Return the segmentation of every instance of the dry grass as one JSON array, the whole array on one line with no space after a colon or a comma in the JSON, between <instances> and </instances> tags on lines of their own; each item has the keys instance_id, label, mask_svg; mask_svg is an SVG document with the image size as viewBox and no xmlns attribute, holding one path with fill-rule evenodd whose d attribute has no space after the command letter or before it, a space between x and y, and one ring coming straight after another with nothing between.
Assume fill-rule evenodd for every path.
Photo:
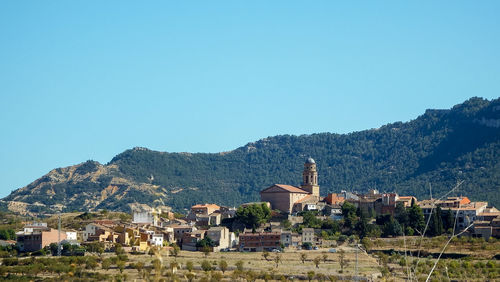
<instances>
[{"instance_id":1,"label":"dry grass","mask_svg":"<svg viewBox=\"0 0 500 282\"><path fill-rule=\"evenodd\" d=\"M343 276L347 276L354 275L355 269L355 253L350 250L346 251L345 256L349 263L342 274L340 272L339 257L339 253L329 253L327 249L322 250L308 251L289 251L277 254L271 252L267 262L262 256L262 252L250 253L231 252L211 253L206 257L202 252L195 252L181 251L178 257L169 256L166 251L161 251L158 256L140 255L129 255L129 263L136 263L140 261L144 262L146 266L151 265L154 259L161 257L162 265L168 270L170 262L177 261L180 265L177 275L182 277L187 271L185 270L187 261L191 261L194 266L194 271L197 275L197 277L201 277L205 274L201 268L201 262L204 260L211 262L215 270L219 271L217 263L221 260L225 260L228 264L228 270L224 275L228 280L232 276L237 261L242 261L244 271L250 270L256 274L266 273L271 275L275 278L283 275L287 277L291 276L305 278L310 271L328 276L332 275ZM372 257L359 251L358 258L358 271L359 275L367 277L373 277L379 274L377 261ZM125 269L124 272L129 279L141 279L139 272L134 269ZM113 268L103 272L114 275L119 273L118 269ZM277 255L281 255L281 261L277 268L273 258ZM313 261L315 257L320 257L321 261L317 268ZM307 254L307 259L303 264L300 258L301 253ZM323 255L327 254L327 261L323 262ZM154 277L154 270L151 271Z\"/></svg>"},{"instance_id":2,"label":"dry grass","mask_svg":"<svg viewBox=\"0 0 500 282\"><path fill-rule=\"evenodd\" d=\"M446 253L454 253L467 255L475 258L490 259L500 252L500 240L491 239L489 243L479 238L460 237L462 238L454 238L450 243L445 252ZM373 243L372 249L377 250L384 250L393 249L396 251L404 252L404 244L402 236L397 238L379 238L374 240ZM421 249L431 253L439 253L448 239L446 236L437 236L439 237L424 238L422 244ZM406 240L407 249L415 253L419 244L420 238L416 236L408 237L407 235Z\"/></svg>"}]
</instances>

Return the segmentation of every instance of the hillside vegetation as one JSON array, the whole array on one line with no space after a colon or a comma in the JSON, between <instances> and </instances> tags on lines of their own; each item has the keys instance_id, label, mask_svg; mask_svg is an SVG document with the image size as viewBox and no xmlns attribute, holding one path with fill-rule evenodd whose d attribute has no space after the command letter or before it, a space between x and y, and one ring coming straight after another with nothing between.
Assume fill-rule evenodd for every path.
<instances>
[{"instance_id":1,"label":"hillside vegetation","mask_svg":"<svg viewBox=\"0 0 500 282\"><path fill-rule=\"evenodd\" d=\"M324 133L298 136L286 135L270 137L246 145L229 152L213 154L168 153L139 148L130 149L116 156L106 165L91 161L75 166L54 170L26 187L14 191L3 200L29 203L29 209L44 210L53 205L62 204L64 210L77 210L97 208L128 210L136 203L152 205L169 205L180 211L195 203L210 202L232 206L259 199L259 191L275 183L299 185L304 160L311 155L317 162L322 195L343 190L363 192L373 188L383 191L395 191L404 195L415 195L420 198L428 197L431 184L434 198L442 195L459 181L464 180L456 194L468 195L471 199L487 201L500 207L500 98L490 101L479 98L471 99L448 110L427 110L423 115L409 122L398 122L386 125L380 128L345 134Z\"/></svg>"}]
</instances>

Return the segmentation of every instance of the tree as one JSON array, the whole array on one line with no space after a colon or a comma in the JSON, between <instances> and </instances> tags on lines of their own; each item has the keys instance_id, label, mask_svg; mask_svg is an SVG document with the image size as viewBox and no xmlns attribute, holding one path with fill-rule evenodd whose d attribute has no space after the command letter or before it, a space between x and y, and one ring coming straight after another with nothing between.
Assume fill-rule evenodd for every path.
<instances>
[{"instance_id":1,"label":"tree","mask_svg":"<svg viewBox=\"0 0 500 282\"><path fill-rule=\"evenodd\" d=\"M262 254L263 260L264 258L267 262L268 261L269 255L270 255L268 251L263 251Z\"/></svg>"},{"instance_id":2,"label":"tree","mask_svg":"<svg viewBox=\"0 0 500 282\"><path fill-rule=\"evenodd\" d=\"M236 213L236 219L244 223L247 228L255 229L263 223L267 222L271 217L271 211L269 207L265 203L257 204L258 203L250 205L244 207L240 206Z\"/></svg>"},{"instance_id":3,"label":"tree","mask_svg":"<svg viewBox=\"0 0 500 282\"><path fill-rule=\"evenodd\" d=\"M398 236L402 235L402 229L400 225L397 220L395 220L391 215L389 222L386 222L383 227L383 236L387 237L390 236Z\"/></svg>"},{"instance_id":4,"label":"tree","mask_svg":"<svg viewBox=\"0 0 500 282\"><path fill-rule=\"evenodd\" d=\"M207 272L211 270L212 270L212 266L210 262L206 260L203 260L201 263L201 267L203 271Z\"/></svg>"},{"instance_id":5,"label":"tree","mask_svg":"<svg viewBox=\"0 0 500 282\"><path fill-rule=\"evenodd\" d=\"M292 226L292 224L290 220L286 219L283 221L282 222L283 227L285 230L289 230Z\"/></svg>"},{"instance_id":6,"label":"tree","mask_svg":"<svg viewBox=\"0 0 500 282\"><path fill-rule=\"evenodd\" d=\"M186 269L190 272L192 272L194 268L193 262L191 261L187 261L186 264Z\"/></svg>"},{"instance_id":7,"label":"tree","mask_svg":"<svg viewBox=\"0 0 500 282\"><path fill-rule=\"evenodd\" d=\"M171 251L170 249L170 254L175 257L177 257L179 255L180 251L180 247L176 244L174 243L172 246Z\"/></svg>"},{"instance_id":8,"label":"tree","mask_svg":"<svg viewBox=\"0 0 500 282\"><path fill-rule=\"evenodd\" d=\"M357 218L357 217L356 213L357 209L353 204L347 201L346 200L342 206L342 213L344 220L344 227L351 229L355 226Z\"/></svg>"},{"instance_id":9,"label":"tree","mask_svg":"<svg viewBox=\"0 0 500 282\"><path fill-rule=\"evenodd\" d=\"M216 242L211 239L211 238L207 236L207 237L204 238L200 240L196 243L196 247L199 248L207 247L211 248L216 246Z\"/></svg>"},{"instance_id":10,"label":"tree","mask_svg":"<svg viewBox=\"0 0 500 282\"><path fill-rule=\"evenodd\" d=\"M361 240L361 243L366 250L370 250L373 245L373 242L369 239L366 237Z\"/></svg>"},{"instance_id":11,"label":"tree","mask_svg":"<svg viewBox=\"0 0 500 282\"><path fill-rule=\"evenodd\" d=\"M423 231L425 227L424 217L423 213L421 209L418 205L414 204L409 208L408 213L408 223L411 228L421 234Z\"/></svg>"},{"instance_id":12,"label":"tree","mask_svg":"<svg viewBox=\"0 0 500 282\"><path fill-rule=\"evenodd\" d=\"M118 256L124 254L125 252L121 244L117 243L115 245L115 254Z\"/></svg>"},{"instance_id":13,"label":"tree","mask_svg":"<svg viewBox=\"0 0 500 282\"><path fill-rule=\"evenodd\" d=\"M111 260L108 258L107 258L103 260L101 264L103 270L107 270L105 271L109 270L109 269L111 265Z\"/></svg>"},{"instance_id":14,"label":"tree","mask_svg":"<svg viewBox=\"0 0 500 282\"><path fill-rule=\"evenodd\" d=\"M86 261L86 269L95 269L98 265L98 264L95 257L91 256L88 256L87 260Z\"/></svg>"},{"instance_id":15,"label":"tree","mask_svg":"<svg viewBox=\"0 0 500 282\"><path fill-rule=\"evenodd\" d=\"M400 224L404 226L408 226L409 224L409 218L408 213L405 207L403 202L398 202L396 205L395 212L394 210L395 218Z\"/></svg>"},{"instance_id":16,"label":"tree","mask_svg":"<svg viewBox=\"0 0 500 282\"><path fill-rule=\"evenodd\" d=\"M103 253L104 249L104 243L100 242L93 242L85 246L86 251L99 254L100 255ZM57 248L55 250L57 253Z\"/></svg>"},{"instance_id":17,"label":"tree","mask_svg":"<svg viewBox=\"0 0 500 282\"><path fill-rule=\"evenodd\" d=\"M240 260L236 262L235 265L238 271L243 271L244 267L243 269L243 263L244 265L243 261Z\"/></svg>"},{"instance_id":18,"label":"tree","mask_svg":"<svg viewBox=\"0 0 500 282\"><path fill-rule=\"evenodd\" d=\"M311 281L312 281L315 275L315 272L313 271L308 271L307 274L308 280Z\"/></svg>"},{"instance_id":19,"label":"tree","mask_svg":"<svg viewBox=\"0 0 500 282\"><path fill-rule=\"evenodd\" d=\"M135 264L135 268L139 273L143 270L144 266L144 262L140 261L139 261Z\"/></svg>"},{"instance_id":20,"label":"tree","mask_svg":"<svg viewBox=\"0 0 500 282\"><path fill-rule=\"evenodd\" d=\"M225 272L226 271L228 267L228 263L224 260L220 260L219 263L219 268L224 274Z\"/></svg>"},{"instance_id":21,"label":"tree","mask_svg":"<svg viewBox=\"0 0 500 282\"><path fill-rule=\"evenodd\" d=\"M443 227L444 231L449 232L451 233L454 225L454 218L452 213L450 209L447 209L442 212L442 217Z\"/></svg>"},{"instance_id":22,"label":"tree","mask_svg":"<svg viewBox=\"0 0 500 282\"><path fill-rule=\"evenodd\" d=\"M323 254L322 259L323 257L323 262L326 263L328 259L328 255L327 254Z\"/></svg>"},{"instance_id":23,"label":"tree","mask_svg":"<svg viewBox=\"0 0 500 282\"><path fill-rule=\"evenodd\" d=\"M302 262L304 264L307 258L307 254L305 253L301 253L300 255L300 259Z\"/></svg>"},{"instance_id":24,"label":"tree","mask_svg":"<svg viewBox=\"0 0 500 282\"><path fill-rule=\"evenodd\" d=\"M162 264L160 260L161 259L154 259L152 262L153 268L155 269L155 273L157 274L161 273L162 265Z\"/></svg>"},{"instance_id":25,"label":"tree","mask_svg":"<svg viewBox=\"0 0 500 282\"><path fill-rule=\"evenodd\" d=\"M367 219L366 214L361 208L360 213L360 217L355 226L355 230L357 234L358 234L360 238L364 238L368 232L368 226L367 228L368 222L368 217Z\"/></svg>"},{"instance_id":26,"label":"tree","mask_svg":"<svg viewBox=\"0 0 500 282\"><path fill-rule=\"evenodd\" d=\"M280 254L277 253L273 260L275 263L275 267L278 268L279 264L280 263L282 259Z\"/></svg>"},{"instance_id":27,"label":"tree","mask_svg":"<svg viewBox=\"0 0 500 282\"><path fill-rule=\"evenodd\" d=\"M306 242L302 244L302 248L304 249L311 250L312 248L312 243L310 242Z\"/></svg>"},{"instance_id":28,"label":"tree","mask_svg":"<svg viewBox=\"0 0 500 282\"><path fill-rule=\"evenodd\" d=\"M427 234L431 236L438 236L442 234L443 232L443 225L441 211L441 209L442 208L438 207L432 212L431 217L429 223L429 228Z\"/></svg>"},{"instance_id":29,"label":"tree","mask_svg":"<svg viewBox=\"0 0 500 282\"><path fill-rule=\"evenodd\" d=\"M212 272L211 275L211 281L222 281L223 276L224 275L219 272Z\"/></svg>"},{"instance_id":30,"label":"tree","mask_svg":"<svg viewBox=\"0 0 500 282\"><path fill-rule=\"evenodd\" d=\"M203 246L202 248L202 252L203 252L205 257L208 257L209 253L210 255L211 249L209 246Z\"/></svg>"},{"instance_id":31,"label":"tree","mask_svg":"<svg viewBox=\"0 0 500 282\"><path fill-rule=\"evenodd\" d=\"M313 261L317 269L318 267L319 269L319 265L321 261L321 257L320 256L316 256L318 257L315 257Z\"/></svg>"},{"instance_id":32,"label":"tree","mask_svg":"<svg viewBox=\"0 0 500 282\"><path fill-rule=\"evenodd\" d=\"M316 217L317 213L318 212L310 211L304 211L302 215L303 219L303 223L304 227L309 228L314 228L318 229L322 227L322 221Z\"/></svg>"},{"instance_id":33,"label":"tree","mask_svg":"<svg viewBox=\"0 0 500 282\"><path fill-rule=\"evenodd\" d=\"M123 271L125 267L125 262L120 260L119 259L116 263L117 266L121 274L122 272L123 274Z\"/></svg>"},{"instance_id":34,"label":"tree","mask_svg":"<svg viewBox=\"0 0 500 282\"><path fill-rule=\"evenodd\" d=\"M340 231L340 227L337 221L330 218L326 218L328 219L323 220L321 224L321 229L325 230L329 230L332 233L338 232Z\"/></svg>"},{"instance_id":35,"label":"tree","mask_svg":"<svg viewBox=\"0 0 500 282\"><path fill-rule=\"evenodd\" d=\"M245 274L245 279L249 282L255 281L256 277L256 273L251 270L248 270Z\"/></svg>"},{"instance_id":36,"label":"tree","mask_svg":"<svg viewBox=\"0 0 500 282\"><path fill-rule=\"evenodd\" d=\"M0 239L5 240L15 240L16 238L15 230L11 229L12 228L9 228L5 229L1 229L0 232Z\"/></svg>"}]
</instances>

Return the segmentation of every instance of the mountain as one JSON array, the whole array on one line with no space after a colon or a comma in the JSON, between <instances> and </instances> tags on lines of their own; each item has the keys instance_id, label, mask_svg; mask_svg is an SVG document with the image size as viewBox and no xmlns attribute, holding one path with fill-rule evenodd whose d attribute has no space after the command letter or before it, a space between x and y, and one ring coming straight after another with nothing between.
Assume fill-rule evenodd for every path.
<instances>
[{"instance_id":1,"label":"mountain","mask_svg":"<svg viewBox=\"0 0 500 282\"><path fill-rule=\"evenodd\" d=\"M452 194L463 194L474 200L487 201L500 207L500 98L490 101L480 98L472 98L448 110L429 110L414 120L407 122L397 122L373 129L347 134L324 133L298 136L286 135L270 137L253 142L229 152L211 154L203 153L171 153L154 151L144 148L134 148L117 155L106 166L92 161L69 167L55 169L27 186L14 191L2 200L12 210L28 209L33 212L43 212L58 207L68 211L105 208L127 211L140 203L152 206L168 205L179 211L195 203L212 202L231 206L259 199L259 191L275 183L299 185L304 160L311 155L317 162L322 195L343 190L363 192L373 188L383 191L395 191L403 195L415 195L420 198L428 198L430 186L434 197L439 197L463 180L462 185Z\"/></svg>"}]
</instances>

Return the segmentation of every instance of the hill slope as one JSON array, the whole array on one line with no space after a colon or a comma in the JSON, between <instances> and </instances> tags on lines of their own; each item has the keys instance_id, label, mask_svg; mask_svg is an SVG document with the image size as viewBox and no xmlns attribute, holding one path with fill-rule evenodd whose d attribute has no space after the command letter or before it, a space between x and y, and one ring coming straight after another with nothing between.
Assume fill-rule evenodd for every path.
<instances>
[{"instance_id":1,"label":"hill slope","mask_svg":"<svg viewBox=\"0 0 500 282\"><path fill-rule=\"evenodd\" d=\"M490 101L479 98L471 99L448 110L429 110L416 119L406 123L398 122L386 125L380 128L342 135L327 133L297 136L285 135L266 138L226 153L210 154L169 153L152 151L144 148L134 148L117 155L106 165L91 161L75 166L57 169L27 186L14 191L4 199L12 206L29 204L28 209L42 211L55 204L63 204L64 210L75 210L98 208L129 210L134 203L143 203L151 205L169 205L177 209L186 208L195 203L212 202L228 205L236 205L244 202L258 200L260 190L275 183L300 184L303 161L310 155L317 161L322 195L342 190L365 191L371 188L426 197L431 183L434 196L451 189L460 179L465 181L457 193L466 195L475 200L485 200L500 207L500 98Z\"/></svg>"}]
</instances>

